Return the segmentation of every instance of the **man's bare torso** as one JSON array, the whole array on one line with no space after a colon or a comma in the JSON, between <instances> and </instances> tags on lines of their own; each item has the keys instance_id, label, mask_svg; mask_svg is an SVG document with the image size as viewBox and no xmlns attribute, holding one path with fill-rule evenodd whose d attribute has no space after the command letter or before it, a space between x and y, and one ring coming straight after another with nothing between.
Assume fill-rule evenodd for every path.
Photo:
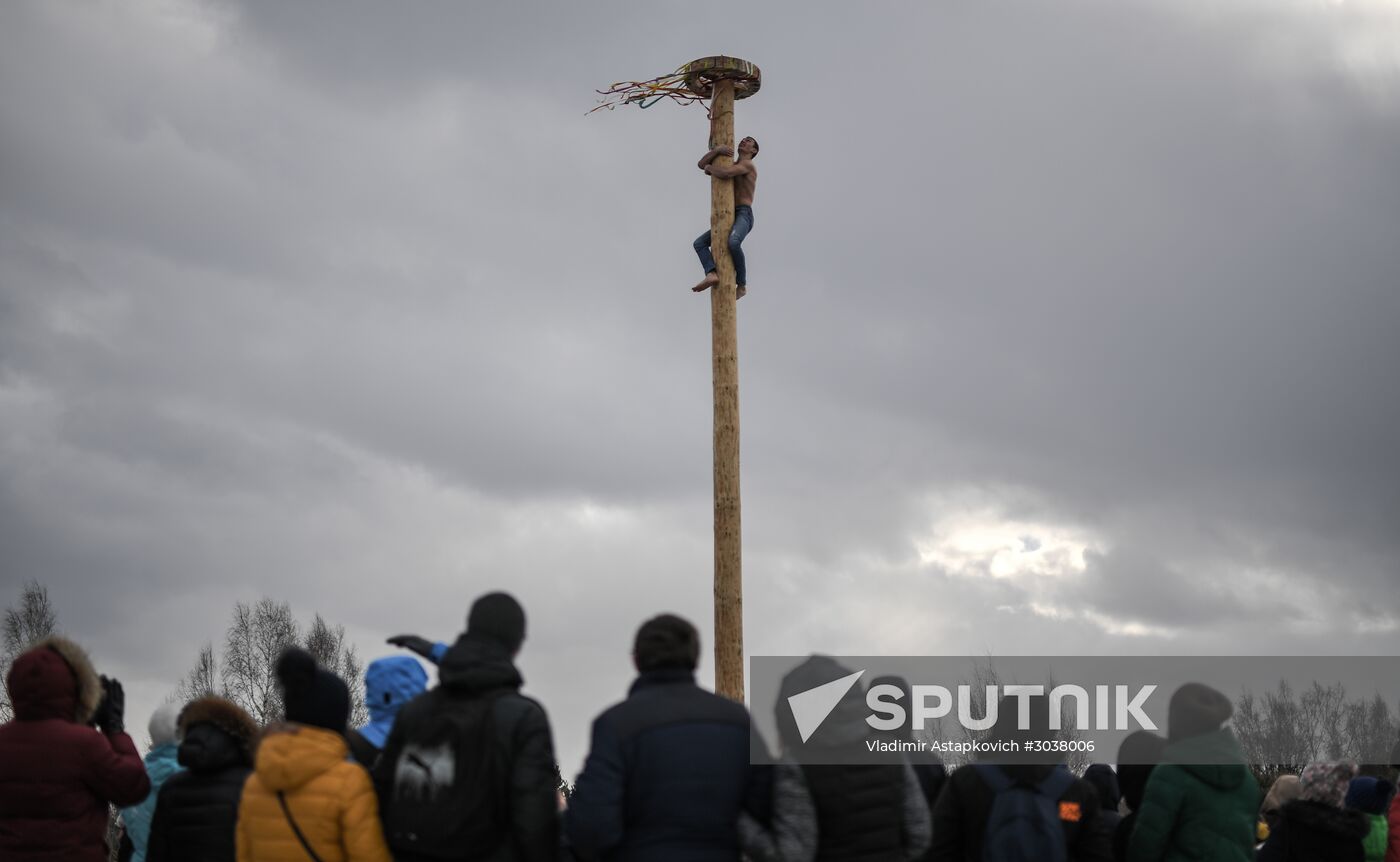
<instances>
[{"instance_id":1,"label":"man's bare torso","mask_svg":"<svg viewBox=\"0 0 1400 862\"><path fill-rule=\"evenodd\" d=\"M742 205L753 206L757 177L757 171L751 159L745 162L748 169L746 173L733 177L735 206Z\"/></svg>"}]
</instances>

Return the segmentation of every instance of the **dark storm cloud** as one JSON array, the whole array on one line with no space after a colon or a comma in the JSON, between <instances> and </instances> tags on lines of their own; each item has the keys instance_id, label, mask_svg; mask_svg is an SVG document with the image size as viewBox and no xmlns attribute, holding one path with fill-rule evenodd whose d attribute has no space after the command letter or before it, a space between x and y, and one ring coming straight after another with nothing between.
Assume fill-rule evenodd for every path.
<instances>
[{"instance_id":1,"label":"dark storm cloud","mask_svg":"<svg viewBox=\"0 0 1400 862\"><path fill-rule=\"evenodd\" d=\"M12 4L0 13L0 542L6 603L28 577L52 584L64 623L142 679L140 698L156 701L224 624L233 601L271 595L345 623L369 658L392 628L450 638L473 594L504 585L525 598L533 623L525 674L560 714L566 771L577 766L588 714L625 690L627 636L638 620L662 608L709 620L709 303L684 289L698 277L688 243L705 225L707 181L691 166L706 142L703 110L666 107L585 115L597 87L723 50L764 67L763 92L740 107L738 128L763 140L756 230L748 243L752 290L741 306L747 602L750 652L1114 650L1393 650L1400 633L1400 486L1397 467L1400 178L1392 167L1400 132L1399 20L1385 4L1188 6L1151 3L749 7L741 18L667 4L297 4Z\"/></svg>"}]
</instances>

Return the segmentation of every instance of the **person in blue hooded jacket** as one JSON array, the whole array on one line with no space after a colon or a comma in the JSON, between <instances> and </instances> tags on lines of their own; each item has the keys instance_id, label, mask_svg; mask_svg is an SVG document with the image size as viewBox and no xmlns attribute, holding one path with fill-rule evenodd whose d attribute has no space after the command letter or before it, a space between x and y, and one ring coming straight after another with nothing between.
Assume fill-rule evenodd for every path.
<instances>
[{"instance_id":1,"label":"person in blue hooded jacket","mask_svg":"<svg viewBox=\"0 0 1400 862\"><path fill-rule=\"evenodd\" d=\"M419 661L409 656L391 656L371 662L365 672L366 706L372 718L368 724L346 735L352 758L368 769L373 767L392 729L396 716L405 703L427 690L428 677ZM400 635L388 639L388 643L408 649L437 664L448 649L446 643L433 643L415 635Z\"/></svg>"},{"instance_id":2,"label":"person in blue hooded jacket","mask_svg":"<svg viewBox=\"0 0 1400 862\"><path fill-rule=\"evenodd\" d=\"M183 703L165 703L154 712L148 724L151 746L144 759L145 768L150 780L150 792L141 803L121 810L122 819L133 848L131 862L145 862L150 829L160 790L166 779L183 769L177 759L178 743L177 718Z\"/></svg>"}]
</instances>

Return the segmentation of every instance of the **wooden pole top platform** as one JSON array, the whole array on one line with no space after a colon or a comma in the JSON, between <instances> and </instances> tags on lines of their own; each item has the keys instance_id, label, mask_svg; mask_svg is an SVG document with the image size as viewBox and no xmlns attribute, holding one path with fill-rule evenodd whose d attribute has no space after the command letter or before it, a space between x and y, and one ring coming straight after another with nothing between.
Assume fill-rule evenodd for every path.
<instances>
[{"instance_id":1,"label":"wooden pole top platform","mask_svg":"<svg viewBox=\"0 0 1400 862\"><path fill-rule=\"evenodd\" d=\"M686 88L696 95L705 98L711 98L714 83L719 80L729 80L734 82L733 99L744 99L757 93L761 85L761 72L755 64L738 58L718 55L695 60L682 66L676 73L683 76Z\"/></svg>"}]
</instances>

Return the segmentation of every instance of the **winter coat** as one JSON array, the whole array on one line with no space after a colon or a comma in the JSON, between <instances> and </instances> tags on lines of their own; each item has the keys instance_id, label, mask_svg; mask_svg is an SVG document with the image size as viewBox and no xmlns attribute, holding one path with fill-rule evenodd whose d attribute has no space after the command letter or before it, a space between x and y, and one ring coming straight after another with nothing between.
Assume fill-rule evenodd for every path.
<instances>
[{"instance_id":1,"label":"winter coat","mask_svg":"<svg viewBox=\"0 0 1400 862\"><path fill-rule=\"evenodd\" d=\"M240 801L247 778L251 774L258 729L245 712L224 700L210 697L201 699L188 706L181 720L182 738L177 757L186 770L170 777L160 791L147 848L147 862L235 862L235 836Z\"/></svg>"},{"instance_id":2,"label":"winter coat","mask_svg":"<svg viewBox=\"0 0 1400 862\"><path fill-rule=\"evenodd\" d=\"M392 824L395 777L404 747L427 739L438 720L438 710L454 710L485 697L491 698L491 721L494 731L493 746L506 775L498 793L509 813L500 845L483 862L554 862L558 853L558 786L550 727L546 714L538 702L518 693L523 681L506 648L490 639L465 634L447 651L439 665L440 686L415 698L400 710L375 768L375 781L383 804L385 824ZM393 846L397 862L412 862L414 855L411 847Z\"/></svg>"},{"instance_id":3,"label":"winter coat","mask_svg":"<svg viewBox=\"0 0 1400 862\"><path fill-rule=\"evenodd\" d=\"M1121 821L1121 816L1118 810L1121 798L1121 794L1116 774L1108 764L1096 763L1088 766L1083 775L1084 780L1091 784L1097 792L1100 803L1100 816L1101 828L1112 835Z\"/></svg>"},{"instance_id":4,"label":"winter coat","mask_svg":"<svg viewBox=\"0 0 1400 862\"><path fill-rule=\"evenodd\" d=\"M590 752L576 782L565 817L565 830L570 847L578 859L738 862L737 820L759 779L749 765L750 721L745 706L697 687L691 671L661 670L643 674L632 685L627 699L603 712L593 723Z\"/></svg>"},{"instance_id":5,"label":"winter coat","mask_svg":"<svg viewBox=\"0 0 1400 862\"><path fill-rule=\"evenodd\" d=\"M50 637L15 659L6 680L15 718L0 727L0 859L17 862L107 862L108 852L106 841L109 804L127 807L143 800L151 786L138 752L127 733L105 734L89 726L102 694L98 677L82 648L62 637Z\"/></svg>"},{"instance_id":6,"label":"winter coat","mask_svg":"<svg viewBox=\"0 0 1400 862\"><path fill-rule=\"evenodd\" d=\"M1365 862L1363 840L1369 829L1368 816L1358 811L1338 808L1321 802L1300 799L1286 804L1280 810L1277 824L1258 852L1257 862Z\"/></svg>"},{"instance_id":7,"label":"winter coat","mask_svg":"<svg viewBox=\"0 0 1400 862\"><path fill-rule=\"evenodd\" d=\"M1385 862L1400 862L1400 793L1397 793L1390 805L1388 815L1387 846L1385 857Z\"/></svg>"},{"instance_id":8,"label":"winter coat","mask_svg":"<svg viewBox=\"0 0 1400 862\"><path fill-rule=\"evenodd\" d=\"M1354 777L1349 784L1343 807L1361 812L1367 816L1370 827L1363 843L1367 862L1384 862L1389 837L1386 813L1394 795L1395 787L1390 781L1370 775Z\"/></svg>"},{"instance_id":9,"label":"winter coat","mask_svg":"<svg viewBox=\"0 0 1400 862\"><path fill-rule=\"evenodd\" d=\"M851 672L826 656L812 656L783 677L775 718L785 761L775 773L772 824L768 830L748 818L741 818L741 838L746 853L757 860L812 859L833 862L840 860L882 862L919 859L929 848L930 811L917 778L904 755L893 754L883 763L859 762L869 755L868 743L878 738L866 722L865 687L852 685L817 728L804 739L787 704L789 697L847 675Z\"/></svg>"},{"instance_id":10,"label":"winter coat","mask_svg":"<svg viewBox=\"0 0 1400 862\"><path fill-rule=\"evenodd\" d=\"M952 773L935 807L933 819L933 844L927 857L934 862L981 862L984 840L996 795L975 768L962 767ZM1099 797L1094 787L1082 779L1076 779L1059 799L1062 811L1077 813L1061 820L1069 859L1078 862L1109 862L1111 858L1111 835L1102 827ZM1052 764L1008 764L1000 767L1009 778L1031 785L1039 785L1057 767Z\"/></svg>"},{"instance_id":11,"label":"winter coat","mask_svg":"<svg viewBox=\"0 0 1400 862\"><path fill-rule=\"evenodd\" d=\"M1386 816L1382 814L1366 814L1369 825L1369 830L1363 843L1366 862L1384 862L1389 840L1389 832Z\"/></svg>"},{"instance_id":12,"label":"winter coat","mask_svg":"<svg viewBox=\"0 0 1400 862\"><path fill-rule=\"evenodd\" d=\"M926 798L913 769L907 765L798 765L785 760L774 767L772 822L766 829L753 817L740 817L740 836L745 856L753 862L809 862L813 860L889 862L922 858L928 848L930 821Z\"/></svg>"},{"instance_id":13,"label":"winter coat","mask_svg":"<svg viewBox=\"0 0 1400 862\"><path fill-rule=\"evenodd\" d=\"M150 829L160 790L164 783L182 768L177 759L178 746L172 742L151 749L144 758L144 765L151 784L151 790L143 801L137 805L122 809L121 814L125 829L133 845L132 862L147 862L147 851Z\"/></svg>"},{"instance_id":14,"label":"winter coat","mask_svg":"<svg viewBox=\"0 0 1400 862\"><path fill-rule=\"evenodd\" d=\"M1132 832L1135 827L1146 785L1154 768L1152 764L1119 763L1117 767L1116 776L1121 794L1121 803L1127 806L1129 813L1123 816L1115 826L1112 837L1112 852L1115 862L1125 862L1128 858L1128 847Z\"/></svg>"},{"instance_id":15,"label":"winter coat","mask_svg":"<svg viewBox=\"0 0 1400 862\"><path fill-rule=\"evenodd\" d=\"M1129 862L1184 862L1188 860L1209 860L1213 862L1248 862L1253 859L1260 794L1258 784L1246 766L1239 744L1227 728L1169 743L1164 753L1164 762L1152 769L1129 844Z\"/></svg>"},{"instance_id":16,"label":"winter coat","mask_svg":"<svg viewBox=\"0 0 1400 862\"><path fill-rule=\"evenodd\" d=\"M812 798L817 818L817 845L815 859L824 862L858 862L921 858L928 848L931 816L918 781L910 767L884 764L805 765L802 774Z\"/></svg>"},{"instance_id":17,"label":"winter coat","mask_svg":"<svg viewBox=\"0 0 1400 862\"><path fill-rule=\"evenodd\" d=\"M323 862L392 862L378 818L378 805L370 779L363 767L347 759L348 751L342 735L312 726L285 724L270 729L259 744L253 773L247 780L239 807L236 837L237 862L308 862L308 854L296 835L279 800L280 793L301 832Z\"/></svg>"},{"instance_id":18,"label":"winter coat","mask_svg":"<svg viewBox=\"0 0 1400 862\"><path fill-rule=\"evenodd\" d=\"M373 766L388 737L398 713L405 704L426 690L428 677L418 660L409 656L393 656L372 661L365 672L366 705L371 717L370 722L349 735L351 752L355 759L368 769Z\"/></svg>"},{"instance_id":19,"label":"winter coat","mask_svg":"<svg viewBox=\"0 0 1400 862\"><path fill-rule=\"evenodd\" d=\"M945 766L940 762L914 762L912 767L928 807L931 812L942 790L946 783L948 774Z\"/></svg>"},{"instance_id":20,"label":"winter coat","mask_svg":"<svg viewBox=\"0 0 1400 862\"><path fill-rule=\"evenodd\" d=\"M1138 811L1131 811L1122 817L1114 830L1112 838L1112 856L1115 862L1128 862L1128 849L1132 833L1136 826Z\"/></svg>"}]
</instances>

